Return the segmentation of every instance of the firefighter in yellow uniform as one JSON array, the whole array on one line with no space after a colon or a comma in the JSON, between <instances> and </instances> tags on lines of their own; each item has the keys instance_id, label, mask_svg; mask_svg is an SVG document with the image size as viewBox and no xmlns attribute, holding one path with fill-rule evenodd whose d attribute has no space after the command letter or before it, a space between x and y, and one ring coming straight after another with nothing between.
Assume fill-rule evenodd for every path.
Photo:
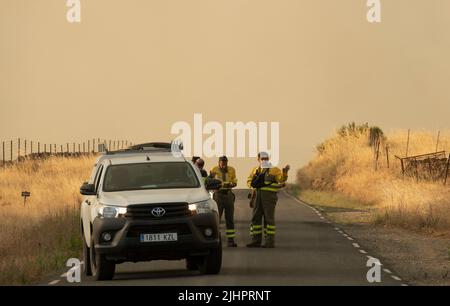
<instances>
[{"instance_id":1,"label":"firefighter in yellow uniform","mask_svg":"<svg viewBox=\"0 0 450 306\"><path fill-rule=\"evenodd\" d=\"M231 189L237 185L236 170L232 167L228 166L228 160L226 156L219 157L219 165L213 168L210 172L210 177L218 179L222 181L222 187L218 190L214 192L213 198L217 202L219 210L220 220L224 211L225 213L226 228L227 246L230 247L237 247L235 240L236 233L234 221L234 208L235 196Z\"/></svg>"},{"instance_id":2,"label":"firefighter in yellow uniform","mask_svg":"<svg viewBox=\"0 0 450 306\"><path fill-rule=\"evenodd\" d=\"M256 191L256 200L254 204L250 230L252 238L252 242L246 245L249 247L256 247L275 248L275 236L276 232L275 219L275 207L278 199L277 192L286 185L285 184L288 177L289 165L281 170L278 168L271 165L269 161L269 155L265 152L260 152L258 155L258 161L260 165L252 169L247 181L248 186ZM262 243L263 230L264 230L265 242L263 246ZM263 219L265 228L262 227Z\"/></svg>"}]
</instances>

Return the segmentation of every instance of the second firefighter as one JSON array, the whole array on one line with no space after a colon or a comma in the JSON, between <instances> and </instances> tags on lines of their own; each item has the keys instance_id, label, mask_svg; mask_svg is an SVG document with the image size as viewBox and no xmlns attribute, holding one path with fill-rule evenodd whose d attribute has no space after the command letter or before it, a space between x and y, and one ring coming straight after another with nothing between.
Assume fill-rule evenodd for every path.
<instances>
[{"instance_id":1,"label":"second firefighter","mask_svg":"<svg viewBox=\"0 0 450 306\"><path fill-rule=\"evenodd\" d=\"M228 165L228 160L226 156L219 157L219 164L210 171L210 177L218 179L222 181L222 188L214 192L213 198L217 203L219 210L220 220L224 212L225 214L226 229L227 245L229 247L237 247L235 240L236 233L234 221L234 208L235 196L232 190L237 184L236 172L234 168Z\"/></svg>"}]
</instances>

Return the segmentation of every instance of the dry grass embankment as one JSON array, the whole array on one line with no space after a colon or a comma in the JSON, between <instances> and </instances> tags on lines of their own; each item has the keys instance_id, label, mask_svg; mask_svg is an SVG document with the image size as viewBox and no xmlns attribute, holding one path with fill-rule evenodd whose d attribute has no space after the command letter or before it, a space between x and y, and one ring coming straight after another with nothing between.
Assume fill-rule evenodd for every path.
<instances>
[{"instance_id":1,"label":"dry grass embankment","mask_svg":"<svg viewBox=\"0 0 450 306\"><path fill-rule=\"evenodd\" d=\"M450 181L445 188L442 181L418 181L409 177L403 178L399 160L395 159L394 154L403 157L406 153L407 131L395 131L385 135L380 150L381 154L379 158L378 168L375 172L374 151L369 144L369 130L358 130L351 133L337 133L319 146L315 156L308 165L298 171L297 176L297 186L300 190L300 197L308 202L314 202L319 205L346 208L365 212L366 221L398 226L411 229L437 233L447 233L450 228ZM437 133L426 131L412 131L410 141L408 156L434 152L436 148ZM439 150L450 152L450 131L440 134ZM386 156L384 148L387 144L389 148L390 167L388 170Z\"/></svg>"},{"instance_id":2,"label":"dry grass embankment","mask_svg":"<svg viewBox=\"0 0 450 306\"><path fill-rule=\"evenodd\" d=\"M81 200L79 193L79 185L89 177L93 159L88 157L73 158L54 157L44 160L28 160L0 170L0 234L0 284L8 285L15 284L28 284L38 281L47 274L63 268L68 258L75 257L79 258L82 248L79 229L79 204ZM21 191L31 191L31 196L24 207Z\"/></svg>"}]
</instances>

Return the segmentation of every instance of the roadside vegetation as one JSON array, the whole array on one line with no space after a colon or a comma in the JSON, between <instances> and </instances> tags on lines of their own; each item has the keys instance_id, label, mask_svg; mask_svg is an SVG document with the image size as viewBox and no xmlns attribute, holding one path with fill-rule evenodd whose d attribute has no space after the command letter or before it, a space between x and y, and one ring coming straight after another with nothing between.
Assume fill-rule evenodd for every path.
<instances>
[{"instance_id":1,"label":"roadside vegetation","mask_svg":"<svg viewBox=\"0 0 450 306\"><path fill-rule=\"evenodd\" d=\"M48 274L65 268L66 260L72 257L80 258L82 246L79 229L79 204L81 200L79 193L79 187L89 176L93 158L87 157L52 157L47 159L37 160L28 160L0 169L0 217L2 221L0 225L0 285L29 284L42 279ZM21 191L29 191L32 195L25 202L21 196Z\"/></svg>"},{"instance_id":2,"label":"roadside vegetation","mask_svg":"<svg viewBox=\"0 0 450 306\"><path fill-rule=\"evenodd\" d=\"M297 173L297 185L290 188L304 201L321 206L323 210L332 212L337 221L345 222L367 222L394 226L438 234L446 234L450 228L450 177L445 187L442 180L418 180L412 176L403 177L400 162L395 156L405 157L409 131L400 130L385 134L380 128L353 124L340 128L335 134L317 146L315 157ZM408 156L436 152L437 133L426 131L412 131L408 148ZM446 151L447 157L450 151L450 131L440 132L438 151Z\"/></svg>"}]
</instances>

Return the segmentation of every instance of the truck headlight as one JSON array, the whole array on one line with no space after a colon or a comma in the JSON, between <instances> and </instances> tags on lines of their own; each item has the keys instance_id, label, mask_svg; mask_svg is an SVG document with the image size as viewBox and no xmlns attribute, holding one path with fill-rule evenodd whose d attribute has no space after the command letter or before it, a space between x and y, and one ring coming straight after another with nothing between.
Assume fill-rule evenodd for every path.
<instances>
[{"instance_id":1,"label":"truck headlight","mask_svg":"<svg viewBox=\"0 0 450 306\"><path fill-rule=\"evenodd\" d=\"M98 211L98 217L103 218L113 218L124 217L127 211L126 207L120 207L104 205L100 205Z\"/></svg>"},{"instance_id":2,"label":"truck headlight","mask_svg":"<svg viewBox=\"0 0 450 306\"><path fill-rule=\"evenodd\" d=\"M200 214L205 213L211 213L213 210L213 208L212 208L209 200L205 200L207 201L203 201L189 204L189 210L194 213Z\"/></svg>"}]
</instances>

